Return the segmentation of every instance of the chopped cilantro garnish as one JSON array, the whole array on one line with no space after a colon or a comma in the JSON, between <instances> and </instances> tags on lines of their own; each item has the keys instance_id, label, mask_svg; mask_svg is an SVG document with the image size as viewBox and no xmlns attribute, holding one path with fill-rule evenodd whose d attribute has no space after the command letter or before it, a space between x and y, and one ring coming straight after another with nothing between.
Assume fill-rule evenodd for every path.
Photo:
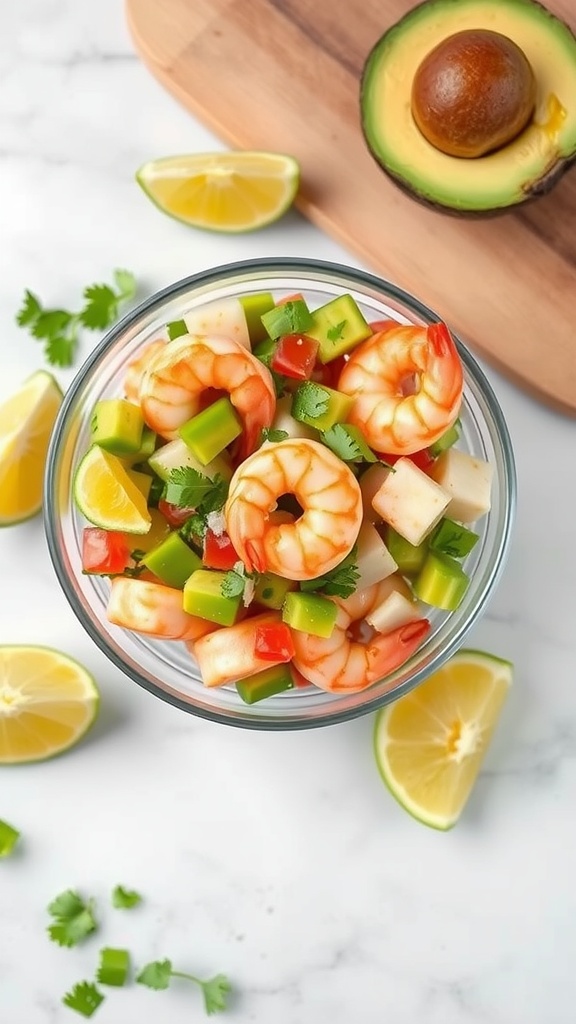
<instances>
[{"instance_id":1,"label":"chopped cilantro garnish","mask_svg":"<svg viewBox=\"0 0 576 1024\"><path fill-rule=\"evenodd\" d=\"M327 331L327 337L329 341L335 342L339 340L342 336L343 331L348 321L345 319L330 327Z\"/></svg>"},{"instance_id":2,"label":"chopped cilantro garnish","mask_svg":"<svg viewBox=\"0 0 576 1024\"><path fill-rule=\"evenodd\" d=\"M300 589L306 592L319 591L328 596L337 596L343 598L349 597L356 589L359 573L355 560L358 551L355 546L350 553L341 563L328 573L314 579L300 582Z\"/></svg>"},{"instance_id":3,"label":"chopped cilantro garnish","mask_svg":"<svg viewBox=\"0 0 576 1024\"><path fill-rule=\"evenodd\" d=\"M329 395L325 388L311 381L305 381L297 388L297 403L298 415L312 419L317 418L325 413L329 404Z\"/></svg>"},{"instance_id":4,"label":"chopped cilantro garnish","mask_svg":"<svg viewBox=\"0 0 576 1024\"><path fill-rule=\"evenodd\" d=\"M83 981L76 984L71 991L64 996L62 1000L63 1004L87 1018L91 1017L104 1000L104 996L92 982Z\"/></svg>"},{"instance_id":5,"label":"chopped cilantro garnish","mask_svg":"<svg viewBox=\"0 0 576 1024\"><path fill-rule=\"evenodd\" d=\"M205 981L191 974L173 970L171 961L167 959L162 961L153 961L144 966L136 978L137 982L155 990L163 990L169 987L171 980L176 977L192 981L202 989L206 1013L210 1015L226 1008L226 998L231 989L230 983L224 974L219 974L212 978Z\"/></svg>"},{"instance_id":6,"label":"chopped cilantro garnish","mask_svg":"<svg viewBox=\"0 0 576 1024\"><path fill-rule=\"evenodd\" d=\"M286 439L290 436L287 431L280 429L266 428L266 427L261 430L261 443L267 441L276 443Z\"/></svg>"},{"instance_id":7,"label":"chopped cilantro garnish","mask_svg":"<svg viewBox=\"0 0 576 1024\"><path fill-rule=\"evenodd\" d=\"M130 909L136 906L142 902L142 897L137 891L127 889L121 885L117 885L112 892L111 901L113 906L118 909Z\"/></svg>"},{"instance_id":8,"label":"chopped cilantro garnish","mask_svg":"<svg viewBox=\"0 0 576 1024\"><path fill-rule=\"evenodd\" d=\"M98 927L93 913L94 905L93 899L86 902L74 890L67 890L59 895L48 907L48 912L54 919L53 923L47 929L51 939L60 945L70 947L75 946L90 934Z\"/></svg>"},{"instance_id":9,"label":"chopped cilantro garnish","mask_svg":"<svg viewBox=\"0 0 576 1024\"><path fill-rule=\"evenodd\" d=\"M374 462L378 461L377 457L366 442L359 429L352 425L337 423L322 433L322 439L329 448L344 461L359 461Z\"/></svg>"},{"instance_id":10,"label":"chopped cilantro garnish","mask_svg":"<svg viewBox=\"0 0 576 1024\"><path fill-rule=\"evenodd\" d=\"M11 854L20 836L19 831L5 821L0 820L0 857L6 857Z\"/></svg>"}]
</instances>

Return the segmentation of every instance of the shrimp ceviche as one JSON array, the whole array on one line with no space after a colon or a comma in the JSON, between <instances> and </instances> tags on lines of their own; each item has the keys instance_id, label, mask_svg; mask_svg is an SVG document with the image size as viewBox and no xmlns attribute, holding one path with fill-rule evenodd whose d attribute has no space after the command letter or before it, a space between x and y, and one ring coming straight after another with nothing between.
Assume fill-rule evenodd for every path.
<instances>
[{"instance_id":1,"label":"shrimp ceviche","mask_svg":"<svg viewBox=\"0 0 576 1024\"><path fill-rule=\"evenodd\" d=\"M450 613L460 605L470 582L465 562L480 537L473 526L490 510L492 466L459 446L464 371L455 341L444 322L421 326L386 320L369 323L352 295L346 292L313 309L302 295L276 295L263 291L207 304L166 325L166 333L143 346L126 371L122 396L98 400L91 419L91 443L79 465L74 482L74 499L87 522L82 535L82 571L108 577L107 619L123 629L186 645L206 687L233 686L247 705L298 687L316 687L331 693L353 693L385 680L413 656L431 631L431 609Z\"/></svg>"}]
</instances>

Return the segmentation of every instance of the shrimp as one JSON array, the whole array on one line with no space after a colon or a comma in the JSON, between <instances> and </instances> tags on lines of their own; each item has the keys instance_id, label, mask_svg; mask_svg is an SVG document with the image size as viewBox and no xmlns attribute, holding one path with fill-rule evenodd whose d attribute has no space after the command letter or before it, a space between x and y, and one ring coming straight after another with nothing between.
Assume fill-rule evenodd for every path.
<instances>
[{"instance_id":1,"label":"shrimp","mask_svg":"<svg viewBox=\"0 0 576 1024\"><path fill-rule=\"evenodd\" d=\"M354 350L339 377L338 390L356 398L348 420L361 429L371 447L378 452L403 455L410 454L431 445L451 427L458 415L462 398L463 380L462 364L454 341L444 323L435 323L427 327L396 325L374 334Z\"/></svg>"},{"instance_id":2,"label":"shrimp","mask_svg":"<svg viewBox=\"0 0 576 1024\"><path fill-rule=\"evenodd\" d=\"M149 582L138 578L117 576L111 580L111 589L107 605L107 617L110 622L130 630L162 639L196 640L217 628L215 623L188 613L182 608L182 592L159 583Z\"/></svg>"},{"instance_id":3,"label":"shrimp","mask_svg":"<svg viewBox=\"0 0 576 1024\"><path fill-rule=\"evenodd\" d=\"M344 598L330 598L339 606L336 622L330 638L323 638L291 628L295 651L293 663L302 675L316 686L329 692L359 692L399 668L417 649L430 629L430 622L424 618L416 619L401 626L386 634L374 634L364 641L352 638L352 626L357 623L368 628L363 619L390 593L388 581L384 580Z\"/></svg>"},{"instance_id":4,"label":"shrimp","mask_svg":"<svg viewBox=\"0 0 576 1024\"><path fill-rule=\"evenodd\" d=\"M248 571L269 571L293 580L309 580L329 571L341 562L351 550L356 540L362 520L362 503L359 485L350 468L325 446L316 441L303 438L290 438L276 443L266 443L235 470L230 484L229 495L224 509L227 531L238 554ZM275 510L278 497L293 493L302 509L302 515L291 523L273 523L271 513Z\"/></svg>"},{"instance_id":5,"label":"shrimp","mask_svg":"<svg viewBox=\"0 0 576 1024\"><path fill-rule=\"evenodd\" d=\"M131 361L128 365L124 381L124 393L127 399L135 404L139 402L139 390L141 381L144 373L152 359L155 355L165 347L166 343L163 339L157 339L144 346L136 358Z\"/></svg>"},{"instance_id":6,"label":"shrimp","mask_svg":"<svg viewBox=\"0 0 576 1024\"><path fill-rule=\"evenodd\" d=\"M257 445L262 428L270 426L275 412L276 396L273 380L269 370L240 343L222 336L185 335L171 342L153 358L144 374L139 391L140 402L145 422L161 436L171 440L178 435L178 429L199 410L200 397L208 388L228 392L232 404L239 413L244 428L239 455L244 459Z\"/></svg>"}]
</instances>

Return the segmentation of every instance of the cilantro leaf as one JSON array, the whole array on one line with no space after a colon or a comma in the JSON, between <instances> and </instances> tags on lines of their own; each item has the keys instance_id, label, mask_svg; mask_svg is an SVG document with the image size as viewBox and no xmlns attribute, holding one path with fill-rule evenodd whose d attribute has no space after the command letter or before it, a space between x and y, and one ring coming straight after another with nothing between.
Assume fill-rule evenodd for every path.
<instances>
[{"instance_id":1,"label":"cilantro leaf","mask_svg":"<svg viewBox=\"0 0 576 1024\"><path fill-rule=\"evenodd\" d=\"M131 272L124 269L114 269L114 280L119 293L118 300L127 300L131 299L135 296L137 288L136 276Z\"/></svg>"},{"instance_id":2,"label":"cilantro leaf","mask_svg":"<svg viewBox=\"0 0 576 1024\"><path fill-rule=\"evenodd\" d=\"M6 857L11 854L20 837L20 832L8 823L0 819L0 857Z\"/></svg>"},{"instance_id":3,"label":"cilantro leaf","mask_svg":"<svg viewBox=\"0 0 576 1024\"><path fill-rule=\"evenodd\" d=\"M29 290L25 290L24 300L20 309L16 315L16 321L18 325L23 327L28 326L34 323L40 314L42 309L41 305L36 295Z\"/></svg>"},{"instance_id":4,"label":"cilantro leaf","mask_svg":"<svg viewBox=\"0 0 576 1024\"><path fill-rule=\"evenodd\" d=\"M358 428L352 425L337 423L322 433L322 440L336 455L344 461L358 461L377 462L377 457L370 448Z\"/></svg>"},{"instance_id":5,"label":"cilantro leaf","mask_svg":"<svg viewBox=\"0 0 576 1024\"><path fill-rule=\"evenodd\" d=\"M221 973L212 978L200 983L202 987L206 1012L209 1015L226 1009L226 996L231 990L231 985L226 976Z\"/></svg>"},{"instance_id":6,"label":"cilantro leaf","mask_svg":"<svg viewBox=\"0 0 576 1024\"><path fill-rule=\"evenodd\" d=\"M78 340L78 332L81 325L89 329L104 329L110 326L118 314L119 304L133 297L136 289L135 276L124 270L115 270L114 275L117 292L107 285L97 284L87 287L84 291L85 304L79 312L72 312L67 310L44 308L36 295L29 290L25 291L23 302L16 315L16 321L18 325L28 330L32 337L45 342L44 353L49 364L68 368L74 361Z\"/></svg>"},{"instance_id":7,"label":"cilantro leaf","mask_svg":"<svg viewBox=\"0 0 576 1024\"><path fill-rule=\"evenodd\" d=\"M247 582L247 578L245 572L240 572L234 569L227 571L221 583L221 594L225 597L232 598L243 594Z\"/></svg>"},{"instance_id":8,"label":"cilantro leaf","mask_svg":"<svg viewBox=\"0 0 576 1024\"><path fill-rule=\"evenodd\" d=\"M76 344L75 338L58 335L47 340L45 347L45 354L48 361L51 365L64 368L72 365Z\"/></svg>"},{"instance_id":9,"label":"cilantro leaf","mask_svg":"<svg viewBox=\"0 0 576 1024\"><path fill-rule=\"evenodd\" d=\"M328 573L314 579L300 582L300 589L305 592L314 591L320 591L327 596L336 596L347 599L355 591L360 574L355 561L357 550L355 546L350 553L341 563Z\"/></svg>"},{"instance_id":10,"label":"cilantro leaf","mask_svg":"<svg viewBox=\"0 0 576 1024\"><path fill-rule=\"evenodd\" d=\"M120 909L130 909L142 902L142 897L137 891L127 889L121 885L117 885L113 890L111 900L113 907Z\"/></svg>"},{"instance_id":11,"label":"cilantro leaf","mask_svg":"<svg viewBox=\"0 0 576 1024\"><path fill-rule=\"evenodd\" d=\"M65 330L72 320L72 315L64 310L55 309L42 312L38 314L32 325L31 330L32 335L38 339L49 339Z\"/></svg>"},{"instance_id":12,"label":"cilantro leaf","mask_svg":"<svg viewBox=\"0 0 576 1024\"><path fill-rule=\"evenodd\" d=\"M78 893L72 890L68 890L57 896L48 907L48 912L54 919L53 923L47 929L51 939L62 946L71 947L79 943L96 929L97 925L93 912L94 904L93 899L85 903Z\"/></svg>"},{"instance_id":13,"label":"cilantro leaf","mask_svg":"<svg viewBox=\"0 0 576 1024\"><path fill-rule=\"evenodd\" d=\"M166 959L162 961L153 961L146 965L135 978L137 982L155 990L162 990L168 988L172 978L176 977L191 981L198 985L202 990L206 1013L211 1015L226 1008L226 996L231 990L230 982L225 975L219 974L205 981L191 974L174 970L170 960Z\"/></svg>"},{"instance_id":14,"label":"cilantro leaf","mask_svg":"<svg viewBox=\"0 0 576 1024\"><path fill-rule=\"evenodd\" d=\"M345 319L330 327L327 331L327 339L334 342L339 340L342 336L343 331L348 321Z\"/></svg>"},{"instance_id":15,"label":"cilantro leaf","mask_svg":"<svg viewBox=\"0 0 576 1024\"><path fill-rule=\"evenodd\" d=\"M311 381L305 381L298 387L293 400L293 414L298 418L302 416L312 419L318 418L327 410L329 403L329 395L325 388Z\"/></svg>"},{"instance_id":16,"label":"cilantro leaf","mask_svg":"<svg viewBox=\"0 0 576 1024\"><path fill-rule=\"evenodd\" d=\"M87 1018L91 1017L104 1000L104 996L93 983L83 981L74 985L73 989L62 998L63 1004Z\"/></svg>"},{"instance_id":17,"label":"cilantro leaf","mask_svg":"<svg viewBox=\"0 0 576 1024\"><path fill-rule=\"evenodd\" d=\"M136 982L155 990L168 989L173 972L172 969L172 964L170 960L166 959L162 961L154 961L145 965L136 977Z\"/></svg>"},{"instance_id":18,"label":"cilantro leaf","mask_svg":"<svg viewBox=\"0 0 576 1024\"><path fill-rule=\"evenodd\" d=\"M116 318L118 310L118 297L108 285L96 284L86 288L83 293L86 302L80 314L81 321L84 326L94 330L104 329Z\"/></svg>"},{"instance_id":19,"label":"cilantro leaf","mask_svg":"<svg viewBox=\"0 0 576 1024\"><path fill-rule=\"evenodd\" d=\"M215 511L224 505L228 488L226 482L218 473L213 480L190 466L181 466L173 469L170 473L165 489L164 497L166 501L179 507L189 507L198 510L202 505L202 512Z\"/></svg>"},{"instance_id":20,"label":"cilantro leaf","mask_svg":"<svg viewBox=\"0 0 576 1024\"><path fill-rule=\"evenodd\" d=\"M288 438L289 434L286 430L269 428L264 427L261 431L261 443L267 441L276 443Z\"/></svg>"}]
</instances>

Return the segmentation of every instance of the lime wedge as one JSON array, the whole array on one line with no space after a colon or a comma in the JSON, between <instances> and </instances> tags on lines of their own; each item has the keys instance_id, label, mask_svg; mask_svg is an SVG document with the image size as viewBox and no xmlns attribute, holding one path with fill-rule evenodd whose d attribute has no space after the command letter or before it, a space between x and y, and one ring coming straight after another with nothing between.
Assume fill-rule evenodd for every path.
<instances>
[{"instance_id":1,"label":"lime wedge","mask_svg":"<svg viewBox=\"0 0 576 1024\"><path fill-rule=\"evenodd\" d=\"M45 371L38 371L25 381L19 390L0 405L0 526L11 525L36 515L42 507L44 469L50 436L62 399L62 393L53 376Z\"/></svg>"},{"instance_id":2,"label":"lime wedge","mask_svg":"<svg viewBox=\"0 0 576 1024\"><path fill-rule=\"evenodd\" d=\"M293 202L299 186L300 170L298 162L290 156L267 152L234 151L175 156L153 160L143 165L136 173L136 179L149 198L164 212L182 222L198 228L220 232L239 233L253 231L277 220L286 212Z\"/></svg>"},{"instance_id":3,"label":"lime wedge","mask_svg":"<svg viewBox=\"0 0 576 1024\"><path fill-rule=\"evenodd\" d=\"M457 822L468 800L512 681L513 669L511 663L481 651L461 650L440 669L412 691L376 714L374 739L376 760L384 782L401 805L422 823L446 831Z\"/></svg>"},{"instance_id":4,"label":"lime wedge","mask_svg":"<svg viewBox=\"0 0 576 1024\"><path fill-rule=\"evenodd\" d=\"M145 534L150 530L151 518L144 495L132 479L120 459L94 444L84 455L77 469L73 485L73 495L78 508L89 522L104 529L134 534Z\"/></svg>"},{"instance_id":5,"label":"lime wedge","mask_svg":"<svg viewBox=\"0 0 576 1024\"><path fill-rule=\"evenodd\" d=\"M80 664L59 651L39 646L7 646L0 646L0 765L34 762L46 759L61 753L77 744L94 722L98 714L99 694L94 679Z\"/></svg>"}]
</instances>

